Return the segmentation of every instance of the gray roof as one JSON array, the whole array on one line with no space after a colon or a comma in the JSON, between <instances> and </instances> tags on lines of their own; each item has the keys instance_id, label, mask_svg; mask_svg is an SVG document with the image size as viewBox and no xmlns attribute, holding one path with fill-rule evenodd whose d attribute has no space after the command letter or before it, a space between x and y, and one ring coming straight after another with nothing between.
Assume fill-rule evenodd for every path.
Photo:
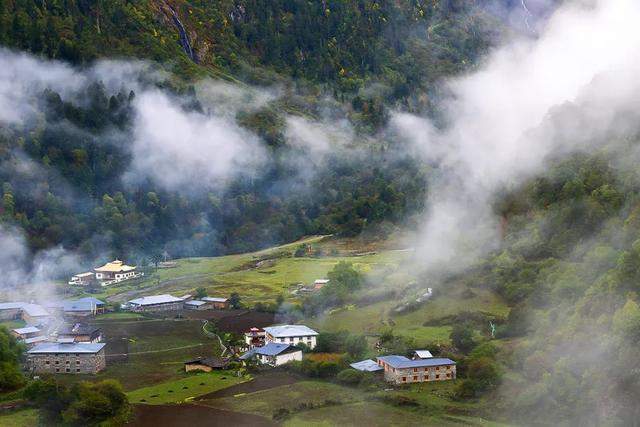
<instances>
[{"instance_id":1,"label":"gray roof","mask_svg":"<svg viewBox=\"0 0 640 427\"><path fill-rule=\"evenodd\" d=\"M28 344L32 344L34 343L47 341L49 339L45 336L35 336L37 337L27 338L24 341L24 343Z\"/></svg>"},{"instance_id":2,"label":"gray roof","mask_svg":"<svg viewBox=\"0 0 640 427\"><path fill-rule=\"evenodd\" d=\"M206 301L194 300L190 300L192 301L185 301L185 305L189 305L200 306L206 304Z\"/></svg>"},{"instance_id":3,"label":"gray roof","mask_svg":"<svg viewBox=\"0 0 640 427\"><path fill-rule=\"evenodd\" d=\"M97 353L105 347L106 343L44 343L36 345L36 346L27 352L30 354L57 353L81 353L90 354Z\"/></svg>"},{"instance_id":4,"label":"gray roof","mask_svg":"<svg viewBox=\"0 0 640 427\"><path fill-rule=\"evenodd\" d=\"M202 299L203 301L212 302L227 302L228 300L227 298L215 297L203 297Z\"/></svg>"},{"instance_id":5,"label":"gray roof","mask_svg":"<svg viewBox=\"0 0 640 427\"><path fill-rule=\"evenodd\" d=\"M80 335L92 335L101 332L101 329L98 327L85 324L65 324L57 331L58 335L71 335L75 336Z\"/></svg>"},{"instance_id":6,"label":"gray roof","mask_svg":"<svg viewBox=\"0 0 640 427\"><path fill-rule=\"evenodd\" d=\"M100 306L105 305L105 302L93 297L84 297L77 300L78 301L85 302L89 302L95 304L96 306Z\"/></svg>"},{"instance_id":7,"label":"gray roof","mask_svg":"<svg viewBox=\"0 0 640 427\"><path fill-rule=\"evenodd\" d=\"M409 359L403 356L391 355L387 356L381 356L376 359L383 361L389 365L394 368L410 368L427 367L447 365L455 365L456 363L450 359L446 358L433 358L414 360Z\"/></svg>"},{"instance_id":8,"label":"gray roof","mask_svg":"<svg viewBox=\"0 0 640 427\"><path fill-rule=\"evenodd\" d=\"M135 299L129 301L130 304L143 306L150 305L169 303L182 302L183 300L182 298L178 298L168 294L164 294L162 295L158 295L143 297Z\"/></svg>"},{"instance_id":9,"label":"gray roof","mask_svg":"<svg viewBox=\"0 0 640 427\"><path fill-rule=\"evenodd\" d=\"M16 333L21 335L24 334L36 333L40 332L40 329L36 327L30 326L26 327L13 329L11 330Z\"/></svg>"},{"instance_id":10,"label":"gray roof","mask_svg":"<svg viewBox=\"0 0 640 427\"><path fill-rule=\"evenodd\" d=\"M367 359L362 361L350 364L351 367L357 370L362 371L373 372L378 371L384 369L380 366L374 361L370 359Z\"/></svg>"},{"instance_id":11,"label":"gray roof","mask_svg":"<svg viewBox=\"0 0 640 427\"><path fill-rule=\"evenodd\" d=\"M0 310L7 309L21 309L30 316L35 317L46 316L50 315L48 311L42 306L37 304L21 302L9 302L7 303L0 303Z\"/></svg>"},{"instance_id":12,"label":"gray roof","mask_svg":"<svg viewBox=\"0 0 640 427\"><path fill-rule=\"evenodd\" d=\"M240 359L244 360L248 359L254 355L258 354L268 356L276 356L285 353L289 353L302 350L288 344L280 343L275 343L271 342L262 347L256 347L250 350L246 353L241 356Z\"/></svg>"},{"instance_id":13,"label":"gray roof","mask_svg":"<svg viewBox=\"0 0 640 427\"><path fill-rule=\"evenodd\" d=\"M274 337L280 338L281 337L292 337L311 336L315 336L319 334L310 328L304 325L281 325L279 326L275 326L265 327L264 330L269 334Z\"/></svg>"}]
</instances>

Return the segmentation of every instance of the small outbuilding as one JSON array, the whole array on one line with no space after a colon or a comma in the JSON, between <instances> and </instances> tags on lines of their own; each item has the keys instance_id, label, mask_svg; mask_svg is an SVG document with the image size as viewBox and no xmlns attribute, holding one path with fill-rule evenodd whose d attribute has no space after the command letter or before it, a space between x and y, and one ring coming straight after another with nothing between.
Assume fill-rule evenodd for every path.
<instances>
[{"instance_id":1,"label":"small outbuilding","mask_svg":"<svg viewBox=\"0 0 640 427\"><path fill-rule=\"evenodd\" d=\"M359 371L368 372L373 372L382 371L383 369L382 367L378 365L378 363L370 359L367 359L362 361L350 364L350 367Z\"/></svg>"},{"instance_id":2,"label":"small outbuilding","mask_svg":"<svg viewBox=\"0 0 640 427\"><path fill-rule=\"evenodd\" d=\"M412 353L411 358L414 360L427 359L432 358L434 357L429 350L416 350Z\"/></svg>"},{"instance_id":3,"label":"small outbuilding","mask_svg":"<svg viewBox=\"0 0 640 427\"><path fill-rule=\"evenodd\" d=\"M213 370L221 370L226 368L229 363L229 359L213 357L207 358L200 358L188 361L184 363L185 368L185 372L198 371L210 372Z\"/></svg>"},{"instance_id":4,"label":"small outbuilding","mask_svg":"<svg viewBox=\"0 0 640 427\"><path fill-rule=\"evenodd\" d=\"M205 297L200 300L207 302L210 307L214 309L228 309L230 304L227 298L215 297Z\"/></svg>"}]
</instances>

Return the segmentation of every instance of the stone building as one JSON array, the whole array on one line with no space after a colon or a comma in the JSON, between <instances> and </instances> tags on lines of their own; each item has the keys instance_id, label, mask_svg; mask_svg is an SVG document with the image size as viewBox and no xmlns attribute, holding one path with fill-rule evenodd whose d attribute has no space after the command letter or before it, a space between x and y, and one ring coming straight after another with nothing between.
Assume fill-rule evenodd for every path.
<instances>
[{"instance_id":1,"label":"stone building","mask_svg":"<svg viewBox=\"0 0 640 427\"><path fill-rule=\"evenodd\" d=\"M446 358L429 358L413 360L407 358L403 356L391 355L376 358L378 365L384 369L384 377L386 381L396 384L403 384L419 382L442 381L451 380L456 378L456 363L450 359Z\"/></svg>"},{"instance_id":2,"label":"stone building","mask_svg":"<svg viewBox=\"0 0 640 427\"><path fill-rule=\"evenodd\" d=\"M27 368L37 374L48 373L94 374L105 368L106 362L104 343L43 343L37 345L27 352Z\"/></svg>"},{"instance_id":3,"label":"stone building","mask_svg":"<svg viewBox=\"0 0 640 427\"><path fill-rule=\"evenodd\" d=\"M210 308L224 310L229 308L230 304L227 298L217 297L205 297L201 300L206 302L210 307Z\"/></svg>"}]
</instances>

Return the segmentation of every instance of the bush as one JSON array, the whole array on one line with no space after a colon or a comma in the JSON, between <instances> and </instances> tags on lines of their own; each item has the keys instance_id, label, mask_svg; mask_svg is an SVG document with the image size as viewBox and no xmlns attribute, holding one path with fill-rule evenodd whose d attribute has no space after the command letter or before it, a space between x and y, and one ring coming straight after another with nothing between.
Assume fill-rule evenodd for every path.
<instances>
[{"instance_id":1,"label":"bush","mask_svg":"<svg viewBox=\"0 0 640 427\"><path fill-rule=\"evenodd\" d=\"M351 369L346 369L339 372L337 376L337 380L341 383L347 385L354 386L359 385L364 378L366 373L353 369L349 368Z\"/></svg>"}]
</instances>

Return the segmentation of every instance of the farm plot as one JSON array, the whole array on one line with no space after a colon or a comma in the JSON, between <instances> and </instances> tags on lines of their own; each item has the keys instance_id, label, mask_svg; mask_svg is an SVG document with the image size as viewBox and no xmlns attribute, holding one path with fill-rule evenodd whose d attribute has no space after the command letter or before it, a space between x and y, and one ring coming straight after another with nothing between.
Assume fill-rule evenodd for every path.
<instances>
[{"instance_id":1,"label":"farm plot","mask_svg":"<svg viewBox=\"0 0 640 427\"><path fill-rule=\"evenodd\" d=\"M141 403L154 405L172 403L181 403L209 393L232 386L241 382L250 380L250 378L236 377L235 372L227 371L192 374L185 374L185 377L177 380L168 381L139 389L127 393L131 403Z\"/></svg>"}]
</instances>

